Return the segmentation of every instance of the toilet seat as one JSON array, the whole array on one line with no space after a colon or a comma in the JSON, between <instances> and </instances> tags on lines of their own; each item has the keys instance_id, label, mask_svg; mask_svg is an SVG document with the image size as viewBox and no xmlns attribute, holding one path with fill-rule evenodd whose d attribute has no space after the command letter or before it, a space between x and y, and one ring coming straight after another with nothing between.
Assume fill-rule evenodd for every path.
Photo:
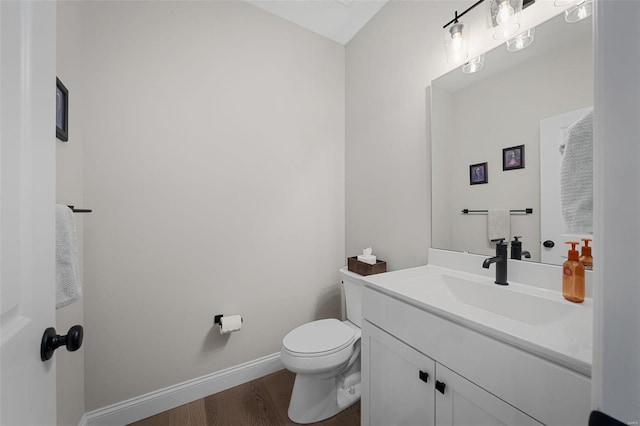
<instances>
[{"instance_id":1,"label":"toilet seat","mask_svg":"<svg viewBox=\"0 0 640 426\"><path fill-rule=\"evenodd\" d=\"M353 328L336 319L325 319L304 324L296 328L287 334L283 340L283 348L293 356L313 357L329 355L340 351L352 345L356 338L356 334Z\"/></svg>"},{"instance_id":2,"label":"toilet seat","mask_svg":"<svg viewBox=\"0 0 640 426\"><path fill-rule=\"evenodd\" d=\"M287 334L283 340L281 355L281 359L286 368L295 373L320 374L333 371L348 361L353 351L354 343L359 337L353 328L336 319L320 320L301 325Z\"/></svg>"}]
</instances>

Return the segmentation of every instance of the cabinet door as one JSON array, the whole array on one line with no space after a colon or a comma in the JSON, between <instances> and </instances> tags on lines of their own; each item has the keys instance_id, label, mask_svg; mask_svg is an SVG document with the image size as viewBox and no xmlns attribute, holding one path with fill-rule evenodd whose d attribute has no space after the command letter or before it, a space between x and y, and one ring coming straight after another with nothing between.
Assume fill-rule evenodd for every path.
<instances>
[{"instance_id":1,"label":"cabinet door","mask_svg":"<svg viewBox=\"0 0 640 426\"><path fill-rule=\"evenodd\" d=\"M542 424L471 382L443 366L437 363L436 368L436 378L438 390L435 397L436 415L436 426L495 426L499 425L520 426L542 426Z\"/></svg>"},{"instance_id":2,"label":"cabinet door","mask_svg":"<svg viewBox=\"0 0 640 426\"><path fill-rule=\"evenodd\" d=\"M362 425L377 426L432 426L435 420L434 407L434 394L435 362L429 358L366 321L363 321L362 330Z\"/></svg>"}]
</instances>

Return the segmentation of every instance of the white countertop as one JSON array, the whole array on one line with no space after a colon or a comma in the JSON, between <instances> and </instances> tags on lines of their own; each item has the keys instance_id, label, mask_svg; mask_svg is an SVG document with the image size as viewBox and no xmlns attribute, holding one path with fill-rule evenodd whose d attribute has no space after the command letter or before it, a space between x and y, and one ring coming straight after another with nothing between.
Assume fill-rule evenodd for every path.
<instances>
[{"instance_id":1,"label":"white countertop","mask_svg":"<svg viewBox=\"0 0 640 426\"><path fill-rule=\"evenodd\" d=\"M565 300L560 291L509 281L508 287L494 284L494 278L433 265L419 267L369 276L361 278L366 286L463 326L504 342L590 377L592 361L593 300L589 298L579 305ZM562 277L559 273L557 279L561 284Z\"/></svg>"}]
</instances>

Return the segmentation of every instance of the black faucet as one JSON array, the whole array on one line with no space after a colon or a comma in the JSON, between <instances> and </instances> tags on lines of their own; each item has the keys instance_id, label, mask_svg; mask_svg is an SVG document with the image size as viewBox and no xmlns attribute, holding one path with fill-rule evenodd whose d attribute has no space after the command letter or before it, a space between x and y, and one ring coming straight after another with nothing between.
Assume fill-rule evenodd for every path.
<instances>
[{"instance_id":1,"label":"black faucet","mask_svg":"<svg viewBox=\"0 0 640 426\"><path fill-rule=\"evenodd\" d=\"M511 242L511 259L520 260L522 260L523 255L526 258L531 258L530 252L528 251L523 251L522 248L522 242L517 239L521 238L521 236L514 236L514 241Z\"/></svg>"},{"instance_id":2,"label":"black faucet","mask_svg":"<svg viewBox=\"0 0 640 426\"><path fill-rule=\"evenodd\" d=\"M507 254L508 244L504 242L504 238L496 240L496 256L494 257L485 259L483 263L483 268L489 268L492 263L496 263L496 278L495 283L501 285L508 285L507 278L507 265L508 261Z\"/></svg>"}]
</instances>

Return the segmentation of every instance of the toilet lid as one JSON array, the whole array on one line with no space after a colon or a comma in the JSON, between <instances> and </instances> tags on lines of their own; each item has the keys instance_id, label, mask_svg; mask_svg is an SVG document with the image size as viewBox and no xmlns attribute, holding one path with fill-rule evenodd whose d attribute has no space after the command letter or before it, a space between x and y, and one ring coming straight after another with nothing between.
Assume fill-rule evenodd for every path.
<instances>
[{"instance_id":1,"label":"toilet lid","mask_svg":"<svg viewBox=\"0 0 640 426\"><path fill-rule=\"evenodd\" d=\"M304 324L296 328L287 334L283 340L283 345L288 351L306 354L316 354L337 351L349 345L354 341L355 335L355 330L336 319L325 319Z\"/></svg>"}]
</instances>

